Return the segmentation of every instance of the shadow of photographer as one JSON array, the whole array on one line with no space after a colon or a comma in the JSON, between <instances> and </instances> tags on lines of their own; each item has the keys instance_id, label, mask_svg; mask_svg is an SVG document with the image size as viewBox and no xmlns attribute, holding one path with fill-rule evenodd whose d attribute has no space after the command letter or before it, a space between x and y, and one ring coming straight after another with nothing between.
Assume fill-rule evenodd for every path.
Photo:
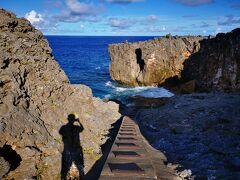
<instances>
[{"instance_id":1,"label":"shadow of photographer","mask_svg":"<svg viewBox=\"0 0 240 180\"><path fill-rule=\"evenodd\" d=\"M63 180L67 179L67 176L70 169L73 163L74 163L79 173L79 178L82 178L84 175L84 161L82 147L81 148L80 134L84 129L77 116L77 115L73 114L73 113L68 115L68 123L60 128L59 133L62 137L62 140L64 144L64 149L62 153L62 160L61 179ZM78 125L74 125L76 124L77 121Z\"/></svg>"}]
</instances>

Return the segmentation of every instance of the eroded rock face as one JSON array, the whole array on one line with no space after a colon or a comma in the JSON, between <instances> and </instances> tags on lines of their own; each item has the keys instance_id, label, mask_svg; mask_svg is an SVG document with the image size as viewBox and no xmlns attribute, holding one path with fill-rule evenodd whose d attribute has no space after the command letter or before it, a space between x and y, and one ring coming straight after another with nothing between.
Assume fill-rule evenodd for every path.
<instances>
[{"instance_id":1,"label":"eroded rock face","mask_svg":"<svg viewBox=\"0 0 240 180\"><path fill-rule=\"evenodd\" d=\"M118 105L112 102L105 103L98 99L93 97L91 89L83 85L70 85L67 77L54 59L47 41L44 38L41 32L32 27L26 19L18 18L13 14L0 9L0 138L0 149L9 148L9 152L14 152L16 157L20 156L19 165L6 174L9 168L0 168L7 179L29 179L33 178L52 179L60 179L61 159L61 153L63 150L63 144L59 130L63 125L67 123L67 117L72 112L77 113L85 130L80 134L80 140L84 155L85 174L89 170L101 152L100 145L106 141L105 136L111 126L120 116L118 112ZM1 158L1 164L9 164Z\"/></svg>"},{"instance_id":2,"label":"eroded rock face","mask_svg":"<svg viewBox=\"0 0 240 180\"><path fill-rule=\"evenodd\" d=\"M202 89L217 89L233 91L240 91L240 28L239 28L225 34L223 33L218 34L215 38L207 39L200 42L201 47L199 51L191 56L189 60L185 62L184 66L185 66L183 75L185 79L195 79L198 86Z\"/></svg>"},{"instance_id":3,"label":"eroded rock face","mask_svg":"<svg viewBox=\"0 0 240 180\"><path fill-rule=\"evenodd\" d=\"M144 85L158 85L163 83L169 78L176 76L180 77L183 66L183 62L188 59L190 55L198 51L200 47L199 41L203 39L203 37L194 37L190 36L184 37L178 37L174 38L170 36L171 37L159 38L155 38L157 39L142 42L134 43L114 44L109 46L109 53L111 58L110 71L111 78L121 83L133 86Z\"/></svg>"}]
</instances>

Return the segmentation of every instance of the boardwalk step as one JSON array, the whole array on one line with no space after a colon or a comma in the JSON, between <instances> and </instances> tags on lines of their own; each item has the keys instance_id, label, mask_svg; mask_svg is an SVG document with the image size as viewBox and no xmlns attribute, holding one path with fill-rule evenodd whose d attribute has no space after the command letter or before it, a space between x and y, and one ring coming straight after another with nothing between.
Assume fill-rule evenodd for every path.
<instances>
[{"instance_id":1,"label":"boardwalk step","mask_svg":"<svg viewBox=\"0 0 240 180\"><path fill-rule=\"evenodd\" d=\"M146 174L144 173L145 171L139 167L136 163L110 163L108 164L110 169L112 173L116 174L120 175L118 174L125 175L133 175Z\"/></svg>"},{"instance_id":2,"label":"boardwalk step","mask_svg":"<svg viewBox=\"0 0 240 180\"><path fill-rule=\"evenodd\" d=\"M118 148L122 148L135 149L140 149L140 147L134 143L114 143L116 144Z\"/></svg>"},{"instance_id":3,"label":"boardwalk step","mask_svg":"<svg viewBox=\"0 0 240 180\"><path fill-rule=\"evenodd\" d=\"M138 126L134 121L129 118L125 116L120 127L120 129L114 142L101 174L100 180L131 180L156 179L156 174L152 165L149 154L146 150L145 145Z\"/></svg>"},{"instance_id":4,"label":"boardwalk step","mask_svg":"<svg viewBox=\"0 0 240 180\"><path fill-rule=\"evenodd\" d=\"M121 129L134 129L135 130L134 126L132 127L126 126L122 126Z\"/></svg>"},{"instance_id":5,"label":"boardwalk step","mask_svg":"<svg viewBox=\"0 0 240 180\"><path fill-rule=\"evenodd\" d=\"M135 124L133 123L125 123L122 125L127 126L135 126Z\"/></svg>"},{"instance_id":6,"label":"boardwalk step","mask_svg":"<svg viewBox=\"0 0 240 180\"><path fill-rule=\"evenodd\" d=\"M122 129L119 131L124 132L134 132L136 131L132 129L128 130L130 129Z\"/></svg>"},{"instance_id":7,"label":"boardwalk step","mask_svg":"<svg viewBox=\"0 0 240 180\"><path fill-rule=\"evenodd\" d=\"M132 146L138 146L134 143L116 143L117 146L129 146L127 147Z\"/></svg>"},{"instance_id":8,"label":"boardwalk step","mask_svg":"<svg viewBox=\"0 0 240 180\"><path fill-rule=\"evenodd\" d=\"M114 156L117 158L136 158L141 157L141 155L134 151L113 151Z\"/></svg>"},{"instance_id":9,"label":"boardwalk step","mask_svg":"<svg viewBox=\"0 0 240 180\"><path fill-rule=\"evenodd\" d=\"M119 141L124 140L134 140L134 141L138 139L131 137L118 137L118 140L121 140Z\"/></svg>"},{"instance_id":10,"label":"boardwalk step","mask_svg":"<svg viewBox=\"0 0 240 180\"><path fill-rule=\"evenodd\" d=\"M120 133L122 132L118 133L123 136L136 136L136 134L134 133Z\"/></svg>"}]
</instances>

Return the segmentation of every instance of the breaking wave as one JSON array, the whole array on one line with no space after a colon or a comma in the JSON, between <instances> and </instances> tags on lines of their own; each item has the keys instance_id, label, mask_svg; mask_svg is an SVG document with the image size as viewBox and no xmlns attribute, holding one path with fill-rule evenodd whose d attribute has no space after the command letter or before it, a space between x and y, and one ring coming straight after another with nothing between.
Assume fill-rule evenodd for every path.
<instances>
[{"instance_id":1,"label":"breaking wave","mask_svg":"<svg viewBox=\"0 0 240 180\"><path fill-rule=\"evenodd\" d=\"M112 93L105 96L107 98L111 97L112 98L119 98L129 96L133 96L137 95L145 97L153 98L166 97L171 97L175 95L166 89L161 87L148 86L136 87L131 87L121 86L114 82L109 81L105 83L105 86L112 89Z\"/></svg>"}]
</instances>

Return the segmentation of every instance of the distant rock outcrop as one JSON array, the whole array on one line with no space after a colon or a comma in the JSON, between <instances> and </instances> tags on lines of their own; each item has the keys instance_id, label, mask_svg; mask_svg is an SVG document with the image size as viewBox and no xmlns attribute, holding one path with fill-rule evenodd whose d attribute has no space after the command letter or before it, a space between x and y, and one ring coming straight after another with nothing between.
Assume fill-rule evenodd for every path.
<instances>
[{"instance_id":1,"label":"distant rock outcrop","mask_svg":"<svg viewBox=\"0 0 240 180\"><path fill-rule=\"evenodd\" d=\"M158 85L162 84L174 86L178 89L182 87L181 83L190 81L196 83L197 88L203 90L211 90L213 89L231 91L240 91L240 28L226 34L220 33L214 37L205 38L201 37L194 37L190 36L186 37L175 37L167 36L163 38L159 38L143 42L133 43L114 44L109 46L109 51L111 59L110 72L112 79L117 81L117 82L133 86L144 85ZM192 91L196 87L193 83L192 86ZM189 92L189 90L183 90L183 92Z\"/></svg>"},{"instance_id":2,"label":"distant rock outcrop","mask_svg":"<svg viewBox=\"0 0 240 180\"><path fill-rule=\"evenodd\" d=\"M125 84L133 86L144 85L158 85L164 83L168 79L176 76L180 77L183 69L183 62L188 59L190 55L198 51L200 47L199 41L203 39L203 37L194 37L190 36L182 37L178 37L166 36L166 37L142 42L134 43L113 44L109 46L109 51L111 60L110 71L111 78L116 81Z\"/></svg>"},{"instance_id":3,"label":"distant rock outcrop","mask_svg":"<svg viewBox=\"0 0 240 180\"><path fill-rule=\"evenodd\" d=\"M217 34L215 38L204 39L200 43L201 48L198 52L192 55L189 60L184 63L184 68L183 75L184 79L192 80L193 78L196 82L198 88L205 90L213 89L231 91L240 91L240 27L226 34L222 33Z\"/></svg>"},{"instance_id":4,"label":"distant rock outcrop","mask_svg":"<svg viewBox=\"0 0 240 180\"><path fill-rule=\"evenodd\" d=\"M18 18L13 14L0 8L0 167L0 175L5 175L5 179L60 179L61 159L61 153L63 150L63 145L59 130L63 125L67 123L67 117L72 112L77 113L84 129L80 136L80 141L84 156L85 173L88 171L101 154L100 145L104 144L108 130L115 121L121 117L118 111L118 105L112 102L104 102L92 96L91 89L83 85L70 85L67 77L54 59L48 43L40 32L31 26L30 22L23 18Z\"/></svg>"}]
</instances>

